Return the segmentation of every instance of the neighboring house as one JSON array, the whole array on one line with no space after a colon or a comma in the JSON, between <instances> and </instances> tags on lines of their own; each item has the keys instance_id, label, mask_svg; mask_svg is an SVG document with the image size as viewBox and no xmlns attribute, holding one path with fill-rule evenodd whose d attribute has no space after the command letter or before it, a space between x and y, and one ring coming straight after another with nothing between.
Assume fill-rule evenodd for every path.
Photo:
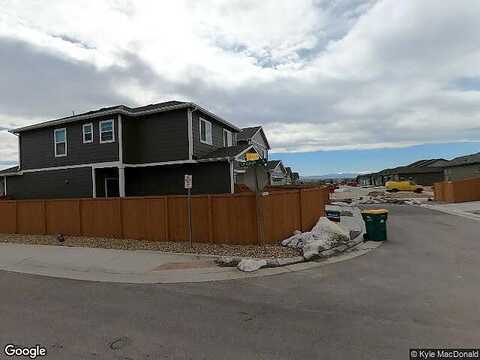
<instances>
[{"instance_id":1,"label":"neighboring house","mask_svg":"<svg viewBox=\"0 0 480 360\"><path fill-rule=\"evenodd\" d=\"M19 167L0 173L8 196L17 199L146 196L172 194L184 194L184 174L193 174L193 193L234 193L234 163L248 152L256 151L254 145L247 143L237 144L237 135L241 129L194 103L172 101L162 103L133 108L122 105L107 108L11 130L19 139Z\"/></svg>"},{"instance_id":2,"label":"neighboring house","mask_svg":"<svg viewBox=\"0 0 480 360\"><path fill-rule=\"evenodd\" d=\"M431 159L427 160L420 160L408 165L389 169L385 169L376 173L358 175L357 181L360 185L365 186L375 185L376 186L383 186L386 182L391 180L394 181L411 180L420 185L429 186L436 182L443 180L443 167L449 162L444 159Z\"/></svg>"},{"instance_id":3,"label":"neighboring house","mask_svg":"<svg viewBox=\"0 0 480 360\"><path fill-rule=\"evenodd\" d=\"M236 184L242 184L247 186L250 190L255 191L263 190L264 186L269 185L269 176L265 166L247 167L242 166L242 159L240 159L235 162L234 172ZM268 152L270 148L267 138L261 126L244 128L237 134L237 144L245 146L254 146L250 151L255 151L259 155L259 159L266 163L268 159Z\"/></svg>"},{"instance_id":4,"label":"neighboring house","mask_svg":"<svg viewBox=\"0 0 480 360\"><path fill-rule=\"evenodd\" d=\"M298 172L293 172L292 175L292 183L295 184L301 183L300 182L300 177Z\"/></svg>"},{"instance_id":5,"label":"neighboring house","mask_svg":"<svg viewBox=\"0 0 480 360\"><path fill-rule=\"evenodd\" d=\"M287 184L292 184L293 182L293 173L291 167L285 167L286 173L287 173L286 178Z\"/></svg>"},{"instance_id":6,"label":"neighboring house","mask_svg":"<svg viewBox=\"0 0 480 360\"><path fill-rule=\"evenodd\" d=\"M445 180L450 181L454 181L472 178L480 178L480 152L475 154L458 157L453 159L446 164L444 168Z\"/></svg>"},{"instance_id":7,"label":"neighboring house","mask_svg":"<svg viewBox=\"0 0 480 360\"><path fill-rule=\"evenodd\" d=\"M271 149L266 136L262 127L258 126L256 127L250 127L241 129L237 136L237 140L239 144L246 144L253 145L258 153L262 159L268 160L268 151Z\"/></svg>"},{"instance_id":8,"label":"neighboring house","mask_svg":"<svg viewBox=\"0 0 480 360\"><path fill-rule=\"evenodd\" d=\"M283 164L281 160L272 160L267 162L266 167L268 174L269 180L269 184L272 185L286 185L287 183L287 171Z\"/></svg>"}]
</instances>

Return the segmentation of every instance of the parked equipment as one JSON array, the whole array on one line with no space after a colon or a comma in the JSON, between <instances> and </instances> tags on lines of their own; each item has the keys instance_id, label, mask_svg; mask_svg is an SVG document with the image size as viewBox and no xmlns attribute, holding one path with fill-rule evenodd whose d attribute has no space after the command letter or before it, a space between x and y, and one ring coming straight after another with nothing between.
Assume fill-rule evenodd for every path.
<instances>
[{"instance_id":1,"label":"parked equipment","mask_svg":"<svg viewBox=\"0 0 480 360\"><path fill-rule=\"evenodd\" d=\"M387 191L389 192L408 191L412 191L418 193L419 193L423 192L423 188L412 181L387 181L385 185Z\"/></svg>"},{"instance_id":2,"label":"parked equipment","mask_svg":"<svg viewBox=\"0 0 480 360\"><path fill-rule=\"evenodd\" d=\"M373 210L368 210L362 211L362 216L364 221L366 225L366 233L363 238L373 241L387 241L387 226L388 210L384 209L375 209Z\"/></svg>"}]
</instances>

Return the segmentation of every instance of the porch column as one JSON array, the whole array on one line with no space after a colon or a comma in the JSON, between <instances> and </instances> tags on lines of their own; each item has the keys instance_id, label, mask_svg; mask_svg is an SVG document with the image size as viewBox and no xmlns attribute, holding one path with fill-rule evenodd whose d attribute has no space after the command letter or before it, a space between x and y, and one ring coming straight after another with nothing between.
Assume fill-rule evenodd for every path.
<instances>
[{"instance_id":1,"label":"porch column","mask_svg":"<svg viewBox=\"0 0 480 360\"><path fill-rule=\"evenodd\" d=\"M96 175L95 168L96 167L92 166L92 197L94 198L98 197L96 195Z\"/></svg>"},{"instance_id":2,"label":"porch column","mask_svg":"<svg viewBox=\"0 0 480 360\"><path fill-rule=\"evenodd\" d=\"M125 170L124 166L120 166L118 167L119 181L119 195L120 197L124 197L126 196L125 191Z\"/></svg>"}]
</instances>

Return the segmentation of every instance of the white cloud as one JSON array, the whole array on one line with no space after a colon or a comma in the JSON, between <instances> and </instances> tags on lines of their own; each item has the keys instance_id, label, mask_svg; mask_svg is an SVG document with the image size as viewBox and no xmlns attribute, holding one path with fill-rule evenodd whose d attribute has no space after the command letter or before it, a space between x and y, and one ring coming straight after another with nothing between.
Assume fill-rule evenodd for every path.
<instances>
[{"instance_id":1,"label":"white cloud","mask_svg":"<svg viewBox=\"0 0 480 360\"><path fill-rule=\"evenodd\" d=\"M480 138L480 88L463 89L459 80L480 78L480 2L473 0L458 0L454 4L432 0L273 0L145 1L114 0L56 1L26 1L0 0L0 41L6 39L24 42L32 51L19 50L17 55L43 60L31 77L36 86L27 86L21 72L25 62L0 69L0 75L20 85L25 97L11 96L12 90L0 85L0 125L33 122L75 109L79 111L116 101L143 104L175 98L199 102L241 126L263 124L276 151L313 151L323 149L346 149L392 147L439 141L471 141ZM59 91L44 83L45 73L62 65L62 79L53 79ZM1 158L14 158L12 142L0 149ZM99 84L94 92L91 84Z\"/></svg>"}]
</instances>

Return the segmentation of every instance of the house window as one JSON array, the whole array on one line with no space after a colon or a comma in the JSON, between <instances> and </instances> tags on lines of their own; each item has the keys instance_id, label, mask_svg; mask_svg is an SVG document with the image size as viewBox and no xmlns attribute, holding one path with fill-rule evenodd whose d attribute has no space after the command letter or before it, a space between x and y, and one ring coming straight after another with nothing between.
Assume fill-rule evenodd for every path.
<instances>
[{"instance_id":1,"label":"house window","mask_svg":"<svg viewBox=\"0 0 480 360\"><path fill-rule=\"evenodd\" d=\"M208 121L204 119L200 118L200 141L203 143L211 145L213 144L212 139L212 124Z\"/></svg>"},{"instance_id":2,"label":"house window","mask_svg":"<svg viewBox=\"0 0 480 360\"><path fill-rule=\"evenodd\" d=\"M55 153L55 157L62 157L67 155L67 142L66 135L67 137L66 129L64 128L62 129L55 129L54 132L54 140L55 144L54 149Z\"/></svg>"},{"instance_id":3,"label":"house window","mask_svg":"<svg viewBox=\"0 0 480 360\"><path fill-rule=\"evenodd\" d=\"M84 124L83 127L83 143L92 143L93 141L93 124L89 123L91 124Z\"/></svg>"},{"instance_id":4,"label":"house window","mask_svg":"<svg viewBox=\"0 0 480 360\"><path fill-rule=\"evenodd\" d=\"M115 141L114 134L114 121L112 120L108 120L104 121L101 121L99 126L100 132L100 143L111 143Z\"/></svg>"},{"instance_id":5,"label":"house window","mask_svg":"<svg viewBox=\"0 0 480 360\"><path fill-rule=\"evenodd\" d=\"M224 129L223 130L223 143L225 147L234 145L233 144L233 141L232 132L228 130Z\"/></svg>"}]
</instances>

